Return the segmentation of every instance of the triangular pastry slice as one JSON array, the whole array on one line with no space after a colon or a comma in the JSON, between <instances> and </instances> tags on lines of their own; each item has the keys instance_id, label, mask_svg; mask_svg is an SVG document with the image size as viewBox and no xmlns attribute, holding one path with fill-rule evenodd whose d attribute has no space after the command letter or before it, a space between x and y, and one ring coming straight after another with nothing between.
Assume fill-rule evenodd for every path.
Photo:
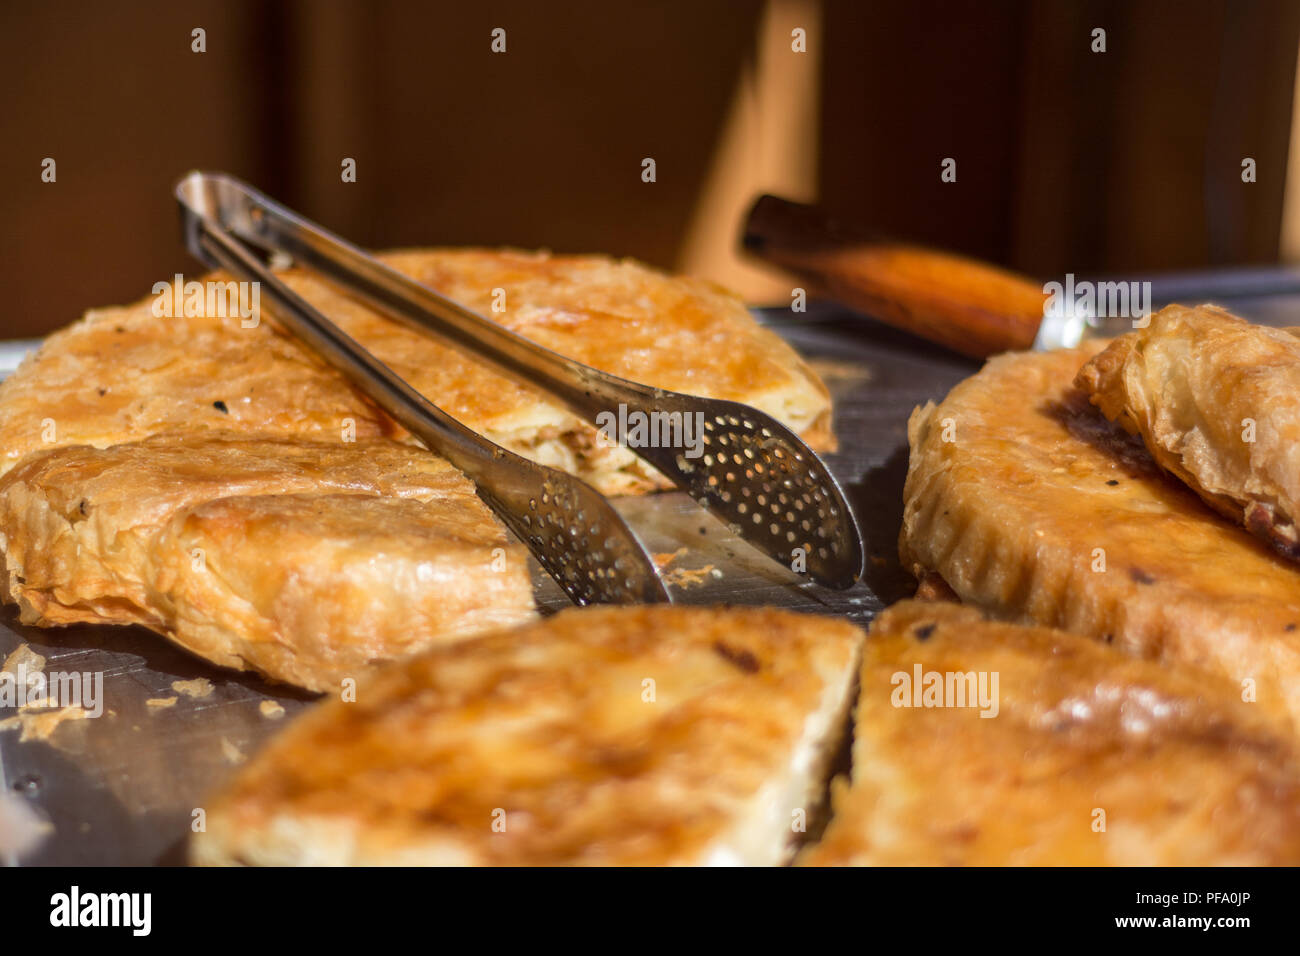
<instances>
[{"instance_id":1,"label":"triangular pastry slice","mask_svg":"<svg viewBox=\"0 0 1300 956\"><path fill-rule=\"evenodd\" d=\"M1228 680L1130 658L1091 640L1056 630L988 621L976 611L953 604L909 601L890 608L875 620L865 646L855 720L851 786L837 785L830 823L821 841L800 856L809 865L1293 865L1300 862L1300 755L1285 714L1264 702L1246 702L1239 686Z\"/></svg>"},{"instance_id":2,"label":"triangular pastry slice","mask_svg":"<svg viewBox=\"0 0 1300 956\"><path fill-rule=\"evenodd\" d=\"M275 737L206 808L206 830L193 838L191 857L199 863L294 864L474 864L545 865L774 864L784 860L813 817L844 723L862 632L844 620L770 610L657 606L569 609L538 623L438 649L384 670L358 687L354 700L338 698L319 704Z\"/></svg>"}]
</instances>

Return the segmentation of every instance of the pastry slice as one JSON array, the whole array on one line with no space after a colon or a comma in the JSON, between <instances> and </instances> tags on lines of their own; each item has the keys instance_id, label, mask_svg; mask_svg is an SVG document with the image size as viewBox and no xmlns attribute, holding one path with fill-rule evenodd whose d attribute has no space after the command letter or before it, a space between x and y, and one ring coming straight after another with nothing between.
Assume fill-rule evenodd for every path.
<instances>
[{"instance_id":1,"label":"pastry slice","mask_svg":"<svg viewBox=\"0 0 1300 956\"><path fill-rule=\"evenodd\" d=\"M947 603L908 602L897 605L877 617L865 646L855 723L851 787L836 781L832 819L821 841L800 856L809 865L1293 865L1300 862L1300 756L1286 717L1265 703L1247 703L1234 682L1125 657L1098 643L1056 630L986 621L977 611Z\"/></svg>"},{"instance_id":2,"label":"pastry slice","mask_svg":"<svg viewBox=\"0 0 1300 956\"><path fill-rule=\"evenodd\" d=\"M402 430L275 325L270 310L253 326L239 317L157 317L152 296L128 307L94 310L84 320L54 335L0 387L0 473L32 452L66 444L113 445L164 431L233 430L249 436L300 437L319 440L405 435ZM772 414L821 451L833 448L830 395L817 375L775 334L759 326L737 296L701 280L669 276L629 260L486 250L423 250L381 255L393 267L549 349L622 377L662 388L744 402ZM606 494L637 493L668 486L666 480L626 448L599 441L597 431L545 396L503 377L453 348L391 321L308 273L289 269L284 280L437 405L467 426L524 457L571 472Z\"/></svg>"},{"instance_id":3,"label":"pastry slice","mask_svg":"<svg viewBox=\"0 0 1300 956\"><path fill-rule=\"evenodd\" d=\"M165 435L103 449L75 445L29 456L0 480L0 546L3 550L4 596L19 605L23 622L44 626L83 623L143 624L217 665L257 671L270 678L317 691L330 691L374 665L482 632L532 619L534 611L526 551L500 526L465 478L440 457L383 438L352 443L242 438L214 432Z\"/></svg>"},{"instance_id":4,"label":"pastry slice","mask_svg":"<svg viewBox=\"0 0 1300 956\"><path fill-rule=\"evenodd\" d=\"M431 651L382 671L358 687L354 702L340 697L317 705L271 741L206 808L206 831L193 836L191 858L203 864L323 864L550 865L773 864L783 861L823 791L828 765L842 730L862 634L847 621L767 609L684 608L659 605L566 610L535 624Z\"/></svg>"},{"instance_id":5,"label":"pastry slice","mask_svg":"<svg viewBox=\"0 0 1300 956\"><path fill-rule=\"evenodd\" d=\"M952 390L942 403L917 409L908 424L911 449L900 544L902 563L919 577L933 572L962 600L1006 619L1059 627L1103 641L1138 656L1208 671L1256 692L1259 700L1282 701L1300 719L1300 572L1243 529L1222 519L1180 483L1169 479L1138 440L1106 420L1072 383L1078 369L1105 345L1093 343L1079 350L1001 355Z\"/></svg>"},{"instance_id":6,"label":"pastry slice","mask_svg":"<svg viewBox=\"0 0 1300 956\"><path fill-rule=\"evenodd\" d=\"M1152 317L1149 326L1120 337L1082 368L1076 381L1105 416L1141 438L1158 464L1196 492L1209 506L1252 531L1289 559L1300 560L1300 378L1300 339L1288 331L1255 325L1211 305L1192 308L1170 305Z\"/></svg>"}]
</instances>

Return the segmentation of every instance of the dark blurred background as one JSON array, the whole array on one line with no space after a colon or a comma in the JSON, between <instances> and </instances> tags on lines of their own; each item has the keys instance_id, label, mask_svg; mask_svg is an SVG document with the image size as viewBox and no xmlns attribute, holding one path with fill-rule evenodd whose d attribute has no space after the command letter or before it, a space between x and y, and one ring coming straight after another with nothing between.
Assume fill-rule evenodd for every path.
<instances>
[{"instance_id":1,"label":"dark blurred background","mask_svg":"<svg viewBox=\"0 0 1300 956\"><path fill-rule=\"evenodd\" d=\"M171 185L189 168L226 169L363 245L498 244L627 255L733 284L755 301L785 298L789 287L734 252L739 219L753 194L764 190L821 201L841 217L1043 275L1180 269L1285 261L1300 255L1300 165L1288 192L1300 3L1197 0L938 2L931 0L670 0L654 4L498 2L65 2L55 1L0 9L0 65L6 96L0 119L0 277L4 292L3 338L38 334L75 319L86 307L140 298L157 280L194 267L179 244ZM939 182L944 157L957 159L957 183ZM357 161L356 183L339 179L344 156ZM57 162L57 183L41 182L41 161ZM489 49L495 27L506 29L506 53ZM1256 160L1257 182L1241 182L1244 157ZM1106 53L1092 53L1092 29L1106 30ZM206 53L191 52L194 28L206 30ZM656 160L657 182L641 181L645 157ZM795 28L806 31L806 53L790 49Z\"/></svg>"}]
</instances>

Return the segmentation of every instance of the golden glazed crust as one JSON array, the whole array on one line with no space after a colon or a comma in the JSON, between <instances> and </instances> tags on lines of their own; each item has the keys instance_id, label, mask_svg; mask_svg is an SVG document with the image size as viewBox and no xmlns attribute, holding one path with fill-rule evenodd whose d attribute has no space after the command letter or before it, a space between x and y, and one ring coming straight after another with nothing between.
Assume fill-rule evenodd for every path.
<instances>
[{"instance_id":1,"label":"golden glazed crust","mask_svg":"<svg viewBox=\"0 0 1300 956\"><path fill-rule=\"evenodd\" d=\"M155 317L149 299L127 307L92 310L79 322L54 333L0 385L0 474L29 454L67 445L111 446L163 432L227 430L252 436L293 437L339 441L350 420L358 440L396 433L396 426L340 381L339 377L264 320L252 328L242 328L238 318Z\"/></svg>"},{"instance_id":2,"label":"golden glazed crust","mask_svg":"<svg viewBox=\"0 0 1300 956\"><path fill-rule=\"evenodd\" d=\"M1170 305L1152 317L1149 327L1122 336L1081 369L1076 382L1108 418L1141 437L1155 460L1221 513L1246 526L1292 560L1300 560L1300 539L1295 522L1300 510L1300 339L1290 332L1254 325L1213 306L1190 308Z\"/></svg>"},{"instance_id":3,"label":"golden glazed crust","mask_svg":"<svg viewBox=\"0 0 1300 956\"><path fill-rule=\"evenodd\" d=\"M338 376L266 321L246 330L238 318L157 318L152 297L128 307L92 311L83 321L54 335L0 389L0 472L33 451L59 444L111 445L171 429L230 429L260 435L337 438L349 418L359 437L401 434L401 429L362 399ZM388 264L539 344L614 374L658 387L748 403L774 415L820 449L833 448L829 394L821 381L781 338L758 326L737 296L703 281L668 276L629 260L488 250L422 250L381 255ZM289 270L285 280L436 404L466 425L523 456L573 472L606 494L634 493L665 486L665 480L623 447L602 447L594 429L550 402L451 349L378 315L305 272Z\"/></svg>"},{"instance_id":4,"label":"golden glazed crust","mask_svg":"<svg viewBox=\"0 0 1300 956\"><path fill-rule=\"evenodd\" d=\"M380 438L351 443L278 439L249 440L216 431L163 435L101 450L75 445L29 456L0 480L0 539L6 575L5 598L19 603L23 622L47 626L82 622L141 623L221 666L257 670L268 677L318 691L332 690L370 665L534 617L526 551L509 537L458 471L426 451Z\"/></svg>"},{"instance_id":5,"label":"golden glazed crust","mask_svg":"<svg viewBox=\"0 0 1300 956\"><path fill-rule=\"evenodd\" d=\"M1080 366L1105 345L1094 342L1079 350L997 356L978 374L958 385L941 404L917 408L908 424L911 449L900 550L904 566L916 573L937 572L961 599L1009 619L1055 626L1106 641L1134 654L1207 670L1239 684L1249 680L1261 700L1280 700L1300 719L1300 574L1246 532L1220 519L1189 491L1164 475L1139 441L1105 420L1071 384Z\"/></svg>"},{"instance_id":6,"label":"golden glazed crust","mask_svg":"<svg viewBox=\"0 0 1300 956\"><path fill-rule=\"evenodd\" d=\"M800 857L809 865L1271 865L1300 863L1300 758L1287 720L1263 703L1244 703L1234 682L1125 657L1095 642L1056 630L985 621L975 610L944 603L903 602L876 618L865 646L855 724L852 786L836 786L833 817L822 841ZM918 666L926 674L997 674L996 717L985 718L973 707L898 707Z\"/></svg>"},{"instance_id":7,"label":"golden glazed crust","mask_svg":"<svg viewBox=\"0 0 1300 956\"><path fill-rule=\"evenodd\" d=\"M569 609L536 624L436 650L383 670L359 686L355 702L336 699L319 704L271 741L222 793L207 803L207 829L193 838L191 859L204 864L620 864L777 863L786 856L798 810L807 811L821 789L845 712L862 633L844 620L765 609L684 608L661 606Z\"/></svg>"}]
</instances>

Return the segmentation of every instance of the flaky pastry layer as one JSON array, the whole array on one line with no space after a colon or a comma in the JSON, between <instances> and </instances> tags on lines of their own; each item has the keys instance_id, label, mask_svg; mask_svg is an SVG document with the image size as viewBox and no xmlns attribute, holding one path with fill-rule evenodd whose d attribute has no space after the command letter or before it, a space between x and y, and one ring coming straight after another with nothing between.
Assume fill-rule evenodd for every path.
<instances>
[{"instance_id":1,"label":"flaky pastry layer","mask_svg":"<svg viewBox=\"0 0 1300 956\"><path fill-rule=\"evenodd\" d=\"M1213 306L1190 308L1174 305L1157 312L1146 328L1121 336L1082 368L1076 380L1107 418L1140 437L1156 461L1219 512L1245 526L1290 559L1300 561L1300 533L1295 522L1300 511L1300 338L1288 331L1255 325Z\"/></svg>"},{"instance_id":2,"label":"flaky pastry layer","mask_svg":"<svg viewBox=\"0 0 1300 956\"><path fill-rule=\"evenodd\" d=\"M268 677L318 691L333 690L378 663L534 617L526 551L506 533L463 476L440 457L384 438L352 443L246 438L213 432L163 435L101 449L75 445L30 456L0 479L0 532L6 599L19 605L23 622L45 626L78 623L143 624L218 665L258 671Z\"/></svg>"}]
</instances>

